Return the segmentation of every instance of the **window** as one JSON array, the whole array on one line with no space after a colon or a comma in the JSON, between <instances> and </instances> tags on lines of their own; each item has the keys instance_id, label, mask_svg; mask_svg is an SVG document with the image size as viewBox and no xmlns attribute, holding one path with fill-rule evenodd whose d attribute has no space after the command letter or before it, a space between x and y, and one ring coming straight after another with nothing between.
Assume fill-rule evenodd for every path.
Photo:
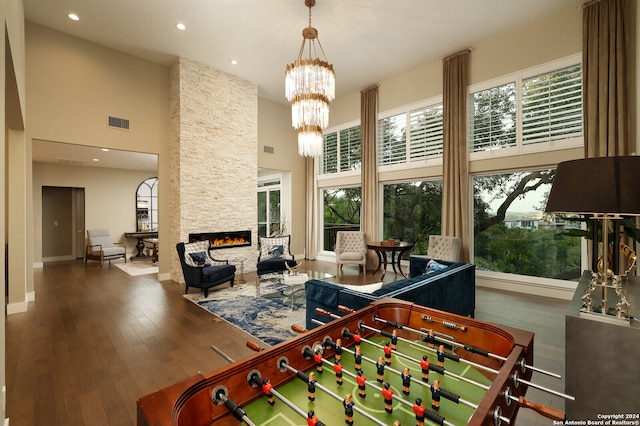
<instances>
[{"instance_id":1,"label":"window","mask_svg":"<svg viewBox=\"0 0 640 426\"><path fill-rule=\"evenodd\" d=\"M358 125L338 130L328 133L323 136L323 155L320 163L319 174L328 174L358 170L361 168L361 136L360 125Z\"/></svg>"},{"instance_id":2,"label":"window","mask_svg":"<svg viewBox=\"0 0 640 426\"><path fill-rule=\"evenodd\" d=\"M581 271L581 239L565 235L561 232L569 226L580 226L576 223L555 221L553 217L545 214L546 199L553 180L554 170L536 170L473 177L474 197L474 262L479 270L485 270L538 277L562 279L579 278Z\"/></svg>"},{"instance_id":3,"label":"window","mask_svg":"<svg viewBox=\"0 0 640 426\"><path fill-rule=\"evenodd\" d=\"M410 161L417 161L436 156L441 156L443 152L443 104L439 104L410 111L409 115L410 131L409 141L410 151Z\"/></svg>"},{"instance_id":4,"label":"window","mask_svg":"<svg viewBox=\"0 0 640 426\"><path fill-rule=\"evenodd\" d=\"M523 152L527 147L541 149L580 146L582 134L582 65L574 63L568 66L553 64L519 73L503 83L487 88L482 87L478 90L471 89L470 99L469 142L470 153L477 153L500 150L502 155L514 155ZM564 63L578 59L571 58L560 62ZM560 145L551 143L555 141L561 141Z\"/></svg>"},{"instance_id":5,"label":"window","mask_svg":"<svg viewBox=\"0 0 640 426\"><path fill-rule=\"evenodd\" d=\"M582 73L581 66L577 65L556 71L533 77L524 80L522 85L523 89L523 144L530 144L582 136Z\"/></svg>"},{"instance_id":6,"label":"window","mask_svg":"<svg viewBox=\"0 0 640 426\"><path fill-rule=\"evenodd\" d=\"M258 236L266 237L280 234L282 230L281 225L281 194L280 181L271 181L258 184L257 200L258 204Z\"/></svg>"},{"instance_id":7,"label":"window","mask_svg":"<svg viewBox=\"0 0 640 426\"><path fill-rule=\"evenodd\" d=\"M394 116L383 118L378 120L378 165L388 165L406 162L406 113L402 113Z\"/></svg>"},{"instance_id":8,"label":"window","mask_svg":"<svg viewBox=\"0 0 640 426\"><path fill-rule=\"evenodd\" d=\"M323 189L323 248L327 251L333 251L335 248L335 238L337 231L344 230L360 230L361 187L348 187L346 188Z\"/></svg>"},{"instance_id":9,"label":"window","mask_svg":"<svg viewBox=\"0 0 640 426\"><path fill-rule=\"evenodd\" d=\"M385 184L383 188L383 202L384 208L383 217L383 239L395 239L415 244L411 254L427 254L429 234L441 234L442 181L424 181L417 181Z\"/></svg>"},{"instance_id":10,"label":"window","mask_svg":"<svg viewBox=\"0 0 640 426\"><path fill-rule=\"evenodd\" d=\"M472 139L471 152L485 151L507 147L514 147L516 143L516 126L515 83L509 83L504 85L477 92L471 94L473 109L473 117L471 121L472 129L471 133Z\"/></svg>"}]
</instances>

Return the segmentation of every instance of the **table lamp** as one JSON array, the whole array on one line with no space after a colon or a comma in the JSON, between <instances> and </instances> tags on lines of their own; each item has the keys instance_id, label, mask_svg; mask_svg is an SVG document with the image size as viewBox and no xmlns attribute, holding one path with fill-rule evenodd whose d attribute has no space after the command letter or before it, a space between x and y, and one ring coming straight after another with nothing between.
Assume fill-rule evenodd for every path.
<instances>
[{"instance_id":1,"label":"table lamp","mask_svg":"<svg viewBox=\"0 0 640 426\"><path fill-rule=\"evenodd\" d=\"M592 247L592 282L583 298L587 311L593 312L591 294L596 287L602 287L602 314L607 314L607 288L613 288L620 299L616 307L618 318L628 318L628 303L623 293L618 271L619 257L619 237L618 226L614 223L611 277L609 277L608 238L609 221L614 221L625 216L640 216L640 156L617 156L580 159L559 163L556 172L545 211L552 213L579 214L586 215L594 220ZM602 257L602 272L598 272L598 239L598 223L601 223L603 244Z\"/></svg>"}]
</instances>

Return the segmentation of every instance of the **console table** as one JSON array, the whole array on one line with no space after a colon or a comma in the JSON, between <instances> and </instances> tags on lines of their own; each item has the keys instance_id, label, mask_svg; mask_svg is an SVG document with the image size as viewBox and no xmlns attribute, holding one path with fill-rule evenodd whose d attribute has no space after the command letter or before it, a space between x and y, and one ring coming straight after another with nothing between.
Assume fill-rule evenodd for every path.
<instances>
[{"instance_id":1,"label":"console table","mask_svg":"<svg viewBox=\"0 0 640 426\"><path fill-rule=\"evenodd\" d=\"M565 401L565 409L568 420L602 420L597 416L606 414L639 415L638 395L640 395L640 323L637 319L627 320L581 312L582 298L591 280L591 272L587 271L583 273L565 317L565 367L566 373L565 383L566 393L576 397L575 401ZM630 315L634 318L640 317L640 277L632 276L621 283L630 305ZM609 288L608 298L610 306L615 306L619 297ZM595 304L600 303L601 288L598 287L592 294ZM638 417L622 419L637 421Z\"/></svg>"},{"instance_id":2,"label":"console table","mask_svg":"<svg viewBox=\"0 0 640 426\"><path fill-rule=\"evenodd\" d=\"M398 270L406 279L407 277L401 268L400 261L402 254L409 251L413 248L413 244L406 242L399 242L392 244L382 241L367 243L367 248L374 251L378 257L378 268L372 273L374 274L380 270L384 264L381 280L385 276L388 263L387 253L391 253L391 263L394 273L397 274L396 267L397 264Z\"/></svg>"},{"instance_id":3,"label":"console table","mask_svg":"<svg viewBox=\"0 0 640 426\"><path fill-rule=\"evenodd\" d=\"M153 238L158 239L158 231L137 231L135 232L124 232L125 237L137 239L137 245L136 243L137 253L135 256L131 256L129 260L145 259L149 257L144 253L145 245L144 240Z\"/></svg>"}]
</instances>

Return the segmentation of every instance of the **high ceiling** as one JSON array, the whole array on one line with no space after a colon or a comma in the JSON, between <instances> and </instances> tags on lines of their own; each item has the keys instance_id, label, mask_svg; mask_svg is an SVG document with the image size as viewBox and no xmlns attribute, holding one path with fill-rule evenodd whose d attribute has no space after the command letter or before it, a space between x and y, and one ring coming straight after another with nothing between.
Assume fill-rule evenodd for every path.
<instances>
[{"instance_id":1,"label":"high ceiling","mask_svg":"<svg viewBox=\"0 0 640 426\"><path fill-rule=\"evenodd\" d=\"M303 0L83 0L24 0L25 19L123 52L169 66L178 57L185 57L257 83L260 96L284 104L284 67L296 58L302 41L301 30L308 25L308 10ZM568 8L578 8L584 0L317 0L312 10L312 26L318 29L320 41L329 61L336 71L336 97L348 94L428 62L439 59ZM76 13L81 19L73 22L66 15L71 12ZM175 26L179 21L187 28L181 32Z\"/></svg>"}]
</instances>

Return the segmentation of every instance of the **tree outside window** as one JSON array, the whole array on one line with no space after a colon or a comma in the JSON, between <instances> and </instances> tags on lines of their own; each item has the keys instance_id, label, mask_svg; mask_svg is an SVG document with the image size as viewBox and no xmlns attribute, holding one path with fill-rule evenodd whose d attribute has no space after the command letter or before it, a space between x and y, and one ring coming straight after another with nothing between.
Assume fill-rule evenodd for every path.
<instances>
[{"instance_id":1,"label":"tree outside window","mask_svg":"<svg viewBox=\"0 0 640 426\"><path fill-rule=\"evenodd\" d=\"M324 250L331 251L335 250L336 235L337 231L346 230L360 230L361 187L349 187L347 188L338 188L326 189L323 192L324 218L323 243Z\"/></svg>"}]
</instances>

